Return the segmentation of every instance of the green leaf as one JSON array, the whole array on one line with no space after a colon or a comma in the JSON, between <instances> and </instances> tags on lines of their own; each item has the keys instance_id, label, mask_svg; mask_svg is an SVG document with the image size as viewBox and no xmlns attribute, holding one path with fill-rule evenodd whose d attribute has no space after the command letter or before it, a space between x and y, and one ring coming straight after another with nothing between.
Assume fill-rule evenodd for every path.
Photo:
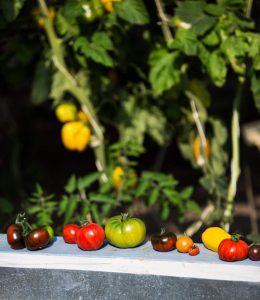
<instances>
[{"instance_id":1,"label":"green leaf","mask_svg":"<svg viewBox=\"0 0 260 300\"><path fill-rule=\"evenodd\" d=\"M162 202L161 205L161 209L160 213L162 220L164 220L168 219L169 215L170 215L170 211L169 204L168 202Z\"/></svg>"},{"instance_id":2,"label":"green leaf","mask_svg":"<svg viewBox=\"0 0 260 300\"><path fill-rule=\"evenodd\" d=\"M91 210L93 217L94 221L99 224L103 223L102 222L101 216L98 210L98 208L96 204L92 204L91 206Z\"/></svg>"},{"instance_id":3,"label":"green leaf","mask_svg":"<svg viewBox=\"0 0 260 300\"><path fill-rule=\"evenodd\" d=\"M61 73L60 72L56 72L53 76L51 90L50 96L53 100L54 98L54 105L55 105L59 103L63 100L65 92L66 92L68 85L66 77Z\"/></svg>"},{"instance_id":4,"label":"green leaf","mask_svg":"<svg viewBox=\"0 0 260 300\"><path fill-rule=\"evenodd\" d=\"M32 103L38 105L40 104L47 100L49 94L50 86L50 74L49 70L46 66L45 62L40 60L36 66L36 68L34 78L32 86L31 97Z\"/></svg>"},{"instance_id":5,"label":"green leaf","mask_svg":"<svg viewBox=\"0 0 260 300\"><path fill-rule=\"evenodd\" d=\"M117 204L117 203L115 198L107 195L97 194L92 194L89 196L89 200L92 202L99 203L106 203L113 204L113 205Z\"/></svg>"},{"instance_id":6,"label":"green leaf","mask_svg":"<svg viewBox=\"0 0 260 300\"><path fill-rule=\"evenodd\" d=\"M72 18L67 18L69 17L64 16L62 10L59 10L56 17L55 22L56 28L58 33L62 36L66 35L66 38L79 35L80 30L76 18L75 20L75 16L72 16ZM75 10L72 11L75 13Z\"/></svg>"},{"instance_id":7,"label":"green leaf","mask_svg":"<svg viewBox=\"0 0 260 300\"><path fill-rule=\"evenodd\" d=\"M209 14L217 17L220 16L225 13L225 8L224 10L223 6L215 4L207 4L206 6L205 4L204 11Z\"/></svg>"},{"instance_id":8,"label":"green leaf","mask_svg":"<svg viewBox=\"0 0 260 300\"><path fill-rule=\"evenodd\" d=\"M135 192L135 197L138 198L143 196L143 194L144 196L147 190L150 186L150 182L147 180L142 180L140 184L138 186Z\"/></svg>"},{"instance_id":9,"label":"green leaf","mask_svg":"<svg viewBox=\"0 0 260 300\"><path fill-rule=\"evenodd\" d=\"M211 47L216 46L220 43L220 38L217 33L218 32L211 30L213 31L209 31L211 32L205 36L202 41L203 41L204 44Z\"/></svg>"},{"instance_id":10,"label":"green leaf","mask_svg":"<svg viewBox=\"0 0 260 300\"><path fill-rule=\"evenodd\" d=\"M113 61L109 54L107 53L107 49L102 46L98 44L91 43L84 37L79 37L73 45L74 51L78 52L79 54L91 59L97 63L99 63L108 67L112 67L113 65Z\"/></svg>"},{"instance_id":11,"label":"green leaf","mask_svg":"<svg viewBox=\"0 0 260 300\"><path fill-rule=\"evenodd\" d=\"M182 51L183 53L187 55L192 56L196 55L197 51L197 39L195 33L191 30L187 29L179 28L176 33L175 39L171 45L169 45L170 48Z\"/></svg>"},{"instance_id":12,"label":"green leaf","mask_svg":"<svg viewBox=\"0 0 260 300\"><path fill-rule=\"evenodd\" d=\"M42 208L38 206L32 206L27 208L27 213L31 215L35 214L36 213L37 213L42 210Z\"/></svg>"},{"instance_id":13,"label":"green leaf","mask_svg":"<svg viewBox=\"0 0 260 300\"><path fill-rule=\"evenodd\" d=\"M144 4L143 0L125 0L119 3L115 3L114 8L115 6L115 11L117 16L126 21L132 24L140 25L144 25L148 23L149 23L149 16L146 8Z\"/></svg>"},{"instance_id":14,"label":"green leaf","mask_svg":"<svg viewBox=\"0 0 260 300\"><path fill-rule=\"evenodd\" d=\"M215 51L210 55L208 65L208 72L213 82L216 86L221 87L223 86L226 80L227 71L227 67L225 59L223 57L219 51Z\"/></svg>"},{"instance_id":15,"label":"green leaf","mask_svg":"<svg viewBox=\"0 0 260 300\"><path fill-rule=\"evenodd\" d=\"M152 52L149 59L150 69L149 79L153 89L156 95L160 95L165 91L176 85L180 82L180 78L181 74L180 69L181 67L179 59L179 52L174 52L170 53L165 49L161 48Z\"/></svg>"},{"instance_id":16,"label":"green leaf","mask_svg":"<svg viewBox=\"0 0 260 300\"><path fill-rule=\"evenodd\" d=\"M59 218L62 215L66 212L69 201L69 197L66 195L64 195L60 201L59 203L58 216Z\"/></svg>"},{"instance_id":17,"label":"green leaf","mask_svg":"<svg viewBox=\"0 0 260 300\"><path fill-rule=\"evenodd\" d=\"M260 111L260 74L254 73L252 77L251 84L251 90L253 94L254 98L255 105L259 113Z\"/></svg>"},{"instance_id":18,"label":"green leaf","mask_svg":"<svg viewBox=\"0 0 260 300\"><path fill-rule=\"evenodd\" d=\"M187 89L198 99L193 99L196 103L199 106L201 104L205 107L207 108L210 106L211 102L211 96L209 92L206 88L204 82L201 81L197 79L191 79L188 83L188 85ZM199 101L200 103L197 103ZM203 108L202 109L203 111Z\"/></svg>"},{"instance_id":19,"label":"green leaf","mask_svg":"<svg viewBox=\"0 0 260 300\"><path fill-rule=\"evenodd\" d=\"M77 195L71 195L68 199L68 205L67 205L63 221L63 224L67 224L72 221L73 216L76 211L79 201L79 199Z\"/></svg>"},{"instance_id":20,"label":"green leaf","mask_svg":"<svg viewBox=\"0 0 260 300\"><path fill-rule=\"evenodd\" d=\"M148 207L150 207L156 203L158 199L159 195L160 192L158 188L156 187L157 188L153 188L147 200Z\"/></svg>"},{"instance_id":21,"label":"green leaf","mask_svg":"<svg viewBox=\"0 0 260 300\"><path fill-rule=\"evenodd\" d=\"M100 178L101 174L98 172L94 172L96 173L92 173L83 177L78 178L77 184L77 188L81 191L89 187L90 186Z\"/></svg>"},{"instance_id":22,"label":"green leaf","mask_svg":"<svg viewBox=\"0 0 260 300\"><path fill-rule=\"evenodd\" d=\"M187 187L180 192L179 194L182 199L189 199L191 196L193 192L193 187L189 186Z\"/></svg>"},{"instance_id":23,"label":"green leaf","mask_svg":"<svg viewBox=\"0 0 260 300\"><path fill-rule=\"evenodd\" d=\"M187 211L191 211L197 214L198 214L202 211L201 210L199 206L195 201L190 200L186 202L186 209Z\"/></svg>"},{"instance_id":24,"label":"green leaf","mask_svg":"<svg viewBox=\"0 0 260 300\"><path fill-rule=\"evenodd\" d=\"M77 183L75 174L73 174L69 179L65 187L64 186L65 191L69 193L73 193L76 189L77 187Z\"/></svg>"},{"instance_id":25,"label":"green leaf","mask_svg":"<svg viewBox=\"0 0 260 300\"><path fill-rule=\"evenodd\" d=\"M4 18L7 22L11 22L15 20L15 19L18 15L20 11L23 7L26 1L27 0L0 0L0 10L2 13L4 17Z\"/></svg>"},{"instance_id":26,"label":"green leaf","mask_svg":"<svg viewBox=\"0 0 260 300\"><path fill-rule=\"evenodd\" d=\"M187 23L191 25L191 29L198 35L202 35L204 34L216 23L217 19L216 17L207 15L204 13L205 3L204 1L186 1L182 2L178 1L177 3L177 7L175 10L175 16L176 16L182 21Z\"/></svg>"},{"instance_id":27,"label":"green leaf","mask_svg":"<svg viewBox=\"0 0 260 300\"><path fill-rule=\"evenodd\" d=\"M107 50L113 50L113 44L110 38L106 32L95 32L93 36L92 37L92 42L97 46L99 46Z\"/></svg>"}]
</instances>

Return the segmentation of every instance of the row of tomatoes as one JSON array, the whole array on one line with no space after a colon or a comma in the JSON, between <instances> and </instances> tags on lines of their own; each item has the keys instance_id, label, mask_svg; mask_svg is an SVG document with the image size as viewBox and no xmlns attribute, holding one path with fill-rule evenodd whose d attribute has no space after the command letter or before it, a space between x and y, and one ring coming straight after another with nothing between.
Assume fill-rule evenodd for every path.
<instances>
[{"instance_id":1,"label":"row of tomatoes","mask_svg":"<svg viewBox=\"0 0 260 300\"><path fill-rule=\"evenodd\" d=\"M73 224L68 224L63 227L62 232L62 237L66 243L75 244L81 249L86 251L97 250L102 247L106 239L110 244L119 248L132 248L142 244L146 236L146 227L143 221L138 218L131 217L127 214L122 214L113 217L108 220L104 229L99 225L95 223L84 223L80 226ZM246 259L248 257L252 260L260 260L260 245L249 245L237 235L230 235L219 228L215 227L209 227L202 235L202 241L207 249L217 252L220 259L226 261L234 261ZM27 223L19 221L15 224L10 225L7 231L7 241L13 249L20 249L25 247L29 250L38 250L46 247L52 242L54 235L53 229L49 226L28 231ZM172 251L176 248L178 252L187 253L192 256L199 254L199 248L190 237L184 235L177 238L174 233L163 230L159 233L156 233L151 236L151 243L154 250L162 252Z\"/></svg>"}]
</instances>

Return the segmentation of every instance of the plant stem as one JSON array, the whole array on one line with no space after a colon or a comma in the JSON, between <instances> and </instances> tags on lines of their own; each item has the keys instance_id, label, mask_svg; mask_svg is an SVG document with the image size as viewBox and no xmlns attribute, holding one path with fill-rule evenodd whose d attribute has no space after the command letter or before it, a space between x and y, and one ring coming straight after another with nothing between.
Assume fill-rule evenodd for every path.
<instances>
[{"instance_id":1,"label":"plant stem","mask_svg":"<svg viewBox=\"0 0 260 300\"><path fill-rule=\"evenodd\" d=\"M251 16L251 13L253 4L253 0L248 0L246 12L246 16L249 17Z\"/></svg>"},{"instance_id":2,"label":"plant stem","mask_svg":"<svg viewBox=\"0 0 260 300\"><path fill-rule=\"evenodd\" d=\"M62 45L62 40L57 37L55 32L53 26L52 22L49 17L48 10L45 0L38 0L39 7L41 11L45 18L44 23L45 29L52 51L52 56L53 64L61 74L63 74L66 81L66 90L72 94L80 103L83 111L84 111L88 118L94 133L97 142L96 143L94 149L95 154L96 158L96 165L99 172L104 172L101 177L101 181L107 181L106 168L106 161L105 152L103 131L101 125L100 125L93 106L90 99L89 100L84 90L77 82L73 76L69 72L65 62L63 50Z\"/></svg>"},{"instance_id":3,"label":"plant stem","mask_svg":"<svg viewBox=\"0 0 260 300\"><path fill-rule=\"evenodd\" d=\"M231 176L228 188L226 206L224 212L223 225L226 231L229 231L233 215L234 198L235 198L237 187L237 183L240 173L239 141L240 133L239 123L240 109L240 102L241 104L243 86L245 79L244 77L239 77L236 96L234 100L232 116L231 130L232 144L232 149L231 172Z\"/></svg>"},{"instance_id":4,"label":"plant stem","mask_svg":"<svg viewBox=\"0 0 260 300\"><path fill-rule=\"evenodd\" d=\"M155 0L155 2L159 16L161 20L161 26L164 37L167 44L173 41L173 37L169 27L168 24L168 19L164 12L163 5L161 1L162 0Z\"/></svg>"}]
</instances>

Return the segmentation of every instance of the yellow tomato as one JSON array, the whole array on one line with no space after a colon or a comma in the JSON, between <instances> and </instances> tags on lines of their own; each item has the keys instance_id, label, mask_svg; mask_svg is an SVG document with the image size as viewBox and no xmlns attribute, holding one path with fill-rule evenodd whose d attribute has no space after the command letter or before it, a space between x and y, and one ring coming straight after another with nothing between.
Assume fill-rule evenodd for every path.
<instances>
[{"instance_id":1,"label":"yellow tomato","mask_svg":"<svg viewBox=\"0 0 260 300\"><path fill-rule=\"evenodd\" d=\"M113 0L101 0L101 2L106 11L111 12L112 12L113 8Z\"/></svg>"},{"instance_id":2,"label":"yellow tomato","mask_svg":"<svg viewBox=\"0 0 260 300\"><path fill-rule=\"evenodd\" d=\"M225 239L230 239L231 237L232 236L223 229L219 227L209 227L203 232L201 237L203 242L204 246L210 250L217 252L219 244Z\"/></svg>"},{"instance_id":3,"label":"yellow tomato","mask_svg":"<svg viewBox=\"0 0 260 300\"><path fill-rule=\"evenodd\" d=\"M116 166L113 172L112 177L113 182L116 187L118 188L122 187L123 183L124 170L120 166ZM132 169L129 173L128 178L127 178L124 180L133 179L134 183L129 186L132 188L134 188L136 185L136 180L137 176L135 171L133 170Z\"/></svg>"},{"instance_id":4,"label":"yellow tomato","mask_svg":"<svg viewBox=\"0 0 260 300\"><path fill-rule=\"evenodd\" d=\"M88 123L88 118L86 114L82 111L79 111L77 114L78 121L79 120L83 122Z\"/></svg>"},{"instance_id":5,"label":"yellow tomato","mask_svg":"<svg viewBox=\"0 0 260 300\"><path fill-rule=\"evenodd\" d=\"M64 146L69 150L73 150L81 152L84 151L89 143L90 139L90 130L88 126L84 125L85 124L79 121L72 121L63 125L61 132L62 141Z\"/></svg>"},{"instance_id":6,"label":"yellow tomato","mask_svg":"<svg viewBox=\"0 0 260 300\"><path fill-rule=\"evenodd\" d=\"M77 113L77 107L72 103L63 103L59 105L58 105L55 110L55 114L57 118L60 122L64 122L73 121L76 119Z\"/></svg>"},{"instance_id":7,"label":"yellow tomato","mask_svg":"<svg viewBox=\"0 0 260 300\"><path fill-rule=\"evenodd\" d=\"M201 143L200 138L201 137L197 136L194 141L193 143L193 147L194 157L197 163L200 165L204 163L203 156L202 152L201 154L200 143ZM208 160L210 157L210 145L208 139L206 139L205 152L207 156ZM203 163L201 163L202 161L203 159Z\"/></svg>"}]
</instances>

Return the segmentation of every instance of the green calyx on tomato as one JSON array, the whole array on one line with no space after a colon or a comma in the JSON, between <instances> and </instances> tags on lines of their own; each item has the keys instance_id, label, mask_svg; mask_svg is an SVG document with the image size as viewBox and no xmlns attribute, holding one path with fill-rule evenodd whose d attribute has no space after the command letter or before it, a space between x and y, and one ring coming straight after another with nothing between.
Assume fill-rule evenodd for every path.
<instances>
[{"instance_id":1,"label":"green calyx on tomato","mask_svg":"<svg viewBox=\"0 0 260 300\"><path fill-rule=\"evenodd\" d=\"M112 217L108 220L105 226L105 231L106 237L109 243L119 248L132 248L137 246L141 244L144 240L146 236L146 227L144 223L141 219L137 218L131 217L127 214L123 214Z\"/></svg>"}]
</instances>

